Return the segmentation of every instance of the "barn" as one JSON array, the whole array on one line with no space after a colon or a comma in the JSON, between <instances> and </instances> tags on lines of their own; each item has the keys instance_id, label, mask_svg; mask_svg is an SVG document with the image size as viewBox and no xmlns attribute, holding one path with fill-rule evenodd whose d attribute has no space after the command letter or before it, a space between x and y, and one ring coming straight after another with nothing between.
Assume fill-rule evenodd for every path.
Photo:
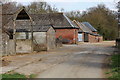
<instances>
[{"instance_id":1,"label":"barn","mask_svg":"<svg viewBox=\"0 0 120 80\"><path fill-rule=\"evenodd\" d=\"M18 10L16 10L16 13L12 14L10 13L9 15L9 13L4 15L4 19L6 18L8 20L5 20L7 22L4 24L4 28L9 32L9 38L6 43L8 48L7 49L6 54L23 53L30 53L34 51L38 51L54 49L56 46L55 35L55 31L53 27L54 26L50 24L42 25L39 23L38 18L35 17L35 15L29 15L26 11L24 7L23 7Z\"/></svg>"},{"instance_id":2,"label":"barn","mask_svg":"<svg viewBox=\"0 0 120 80\"><path fill-rule=\"evenodd\" d=\"M88 22L82 22L82 24L83 24L91 30L93 34L94 33L97 34L98 33L96 29Z\"/></svg>"},{"instance_id":3,"label":"barn","mask_svg":"<svg viewBox=\"0 0 120 80\"><path fill-rule=\"evenodd\" d=\"M63 43L76 44L78 41L78 31L79 27L74 24L64 13L43 13L45 14L40 14L32 15L31 13L31 17L32 16L34 20L37 19L38 23L42 25L45 25L47 23L48 24L52 24L56 32L56 38L62 37L62 41Z\"/></svg>"},{"instance_id":4,"label":"barn","mask_svg":"<svg viewBox=\"0 0 120 80\"><path fill-rule=\"evenodd\" d=\"M78 36L78 41L81 42L87 42L88 40L88 34L93 32L87 27L83 24L75 20L72 21L79 27Z\"/></svg>"},{"instance_id":5,"label":"barn","mask_svg":"<svg viewBox=\"0 0 120 80\"><path fill-rule=\"evenodd\" d=\"M79 27L78 36L78 41L81 42L101 42L103 38L101 37L103 36L100 36L95 28L87 22L83 22L81 23L75 20L72 21Z\"/></svg>"},{"instance_id":6,"label":"barn","mask_svg":"<svg viewBox=\"0 0 120 80\"><path fill-rule=\"evenodd\" d=\"M103 40L103 35L102 37L99 33L98 35L98 31L88 22L81 22L93 32L88 35L89 39L88 41L91 42L102 42Z\"/></svg>"},{"instance_id":7,"label":"barn","mask_svg":"<svg viewBox=\"0 0 120 80\"><path fill-rule=\"evenodd\" d=\"M17 22L17 26L18 24L19 26L16 30L16 52L19 53L30 53L32 49L33 46L33 52L34 51L44 51L42 50L47 51L53 49L56 47L55 36L55 31L51 25L46 25L42 26L44 25L40 26L42 25L37 26L39 25L33 25L34 29L33 27L33 45L32 45L30 41L31 41L31 31L28 31L30 30L24 28L20 29L20 27L29 26L27 25L20 25L20 24L24 22ZM12 34L13 33L13 29L9 29L8 31ZM13 39L13 35L10 36L10 41L14 40Z\"/></svg>"}]
</instances>

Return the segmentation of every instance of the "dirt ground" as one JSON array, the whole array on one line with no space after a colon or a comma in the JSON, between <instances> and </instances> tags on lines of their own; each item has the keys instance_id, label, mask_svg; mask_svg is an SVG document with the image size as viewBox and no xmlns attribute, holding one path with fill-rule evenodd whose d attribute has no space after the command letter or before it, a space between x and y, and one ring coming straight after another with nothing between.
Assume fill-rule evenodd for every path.
<instances>
[{"instance_id":1,"label":"dirt ground","mask_svg":"<svg viewBox=\"0 0 120 80\"><path fill-rule=\"evenodd\" d=\"M116 50L113 46L115 46L115 42L113 41L105 41L107 42L97 43L80 43L77 45L63 45L63 47L55 49L50 51L44 52L34 53L22 55L13 56L9 56L5 57L10 62L7 66L3 66L2 69L2 71L0 73L5 73L9 71L12 71L24 74L26 75L35 74L37 78L105 78L105 72L108 68L107 66L108 64L106 60L110 57L110 55L114 53Z\"/></svg>"}]
</instances>

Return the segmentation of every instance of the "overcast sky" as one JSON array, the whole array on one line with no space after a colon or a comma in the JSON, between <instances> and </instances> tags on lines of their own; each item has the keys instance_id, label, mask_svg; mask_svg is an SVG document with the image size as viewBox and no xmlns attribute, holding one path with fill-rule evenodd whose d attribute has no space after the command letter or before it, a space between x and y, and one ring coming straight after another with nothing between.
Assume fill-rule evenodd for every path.
<instances>
[{"instance_id":1,"label":"overcast sky","mask_svg":"<svg viewBox=\"0 0 120 80\"><path fill-rule=\"evenodd\" d=\"M54 5L59 9L64 8L65 11L70 11L74 10L75 11L80 10L78 11L83 11L91 7L97 6L99 4L105 4L106 6L107 7L112 10L113 10L117 11L116 10L115 6L116 4L119 0L43 0L49 3L50 5L54 6ZM30 2L37 1L44 1L42 0L12 0L15 1L19 2L25 5L29 4Z\"/></svg>"}]
</instances>

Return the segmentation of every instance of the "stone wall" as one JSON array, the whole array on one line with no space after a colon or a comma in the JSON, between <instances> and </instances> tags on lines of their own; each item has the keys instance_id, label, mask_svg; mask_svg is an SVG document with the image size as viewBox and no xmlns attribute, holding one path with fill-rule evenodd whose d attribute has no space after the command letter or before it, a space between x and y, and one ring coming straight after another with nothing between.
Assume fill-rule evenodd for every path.
<instances>
[{"instance_id":1,"label":"stone wall","mask_svg":"<svg viewBox=\"0 0 120 80\"><path fill-rule=\"evenodd\" d=\"M54 49L56 46L56 41L55 34L55 30L51 27L47 32L47 50Z\"/></svg>"},{"instance_id":2,"label":"stone wall","mask_svg":"<svg viewBox=\"0 0 120 80\"><path fill-rule=\"evenodd\" d=\"M19 39L17 40L16 41L16 53L31 53L32 51L31 40L27 39Z\"/></svg>"},{"instance_id":3,"label":"stone wall","mask_svg":"<svg viewBox=\"0 0 120 80\"><path fill-rule=\"evenodd\" d=\"M13 40L8 40L7 47L7 55L10 55L15 53L15 44Z\"/></svg>"},{"instance_id":4,"label":"stone wall","mask_svg":"<svg viewBox=\"0 0 120 80\"><path fill-rule=\"evenodd\" d=\"M2 48L2 5L0 3L0 56L2 56L2 51L3 53Z\"/></svg>"},{"instance_id":5,"label":"stone wall","mask_svg":"<svg viewBox=\"0 0 120 80\"><path fill-rule=\"evenodd\" d=\"M31 47L31 40L26 39L22 40L24 39L18 39L20 40L16 40L16 54L21 53L31 53L32 48ZM3 55L15 55L15 45L14 40L10 39L7 41L7 42L5 50L6 50L6 54Z\"/></svg>"},{"instance_id":6,"label":"stone wall","mask_svg":"<svg viewBox=\"0 0 120 80\"><path fill-rule=\"evenodd\" d=\"M2 56L5 55L9 54L8 53L8 49L7 51L8 47L8 43L9 37L5 32L2 32L1 36L2 34Z\"/></svg>"},{"instance_id":7,"label":"stone wall","mask_svg":"<svg viewBox=\"0 0 120 80\"><path fill-rule=\"evenodd\" d=\"M89 34L88 33L88 38L90 43L98 42L97 41L97 37L93 35Z\"/></svg>"},{"instance_id":8,"label":"stone wall","mask_svg":"<svg viewBox=\"0 0 120 80\"><path fill-rule=\"evenodd\" d=\"M34 41L34 51L40 51L45 50L46 52L47 48L47 43L46 39L47 41L46 37L47 39L46 32L35 32L33 33Z\"/></svg>"},{"instance_id":9,"label":"stone wall","mask_svg":"<svg viewBox=\"0 0 120 80\"><path fill-rule=\"evenodd\" d=\"M89 39L88 37L90 43L102 42L103 41L103 37L101 36L97 36L89 34L88 35Z\"/></svg>"}]
</instances>

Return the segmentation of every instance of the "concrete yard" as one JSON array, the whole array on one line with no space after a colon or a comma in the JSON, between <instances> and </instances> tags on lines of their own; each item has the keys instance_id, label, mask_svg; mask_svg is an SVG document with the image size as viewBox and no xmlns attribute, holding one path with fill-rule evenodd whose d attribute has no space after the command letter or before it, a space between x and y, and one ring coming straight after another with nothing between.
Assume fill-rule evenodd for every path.
<instances>
[{"instance_id":1,"label":"concrete yard","mask_svg":"<svg viewBox=\"0 0 120 80\"><path fill-rule=\"evenodd\" d=\"M10 62L7 66L3 66L2 69L1 73L5 73L9 71L12 71L20 73L27 75L34 74L36 75L36 78L106 78L105 73L108 68L107 66L108 64L107 60L112 53L113 55L114 51L116 51L114 47L112 46L115 46L115 42L113 41L105 41L107 42L97 43L80 43L77 45L65 45L61 48L57 48L57 49L46 52L33 53L29 54L12 56L4 57Z\"/></svg>"}]
</instances>

